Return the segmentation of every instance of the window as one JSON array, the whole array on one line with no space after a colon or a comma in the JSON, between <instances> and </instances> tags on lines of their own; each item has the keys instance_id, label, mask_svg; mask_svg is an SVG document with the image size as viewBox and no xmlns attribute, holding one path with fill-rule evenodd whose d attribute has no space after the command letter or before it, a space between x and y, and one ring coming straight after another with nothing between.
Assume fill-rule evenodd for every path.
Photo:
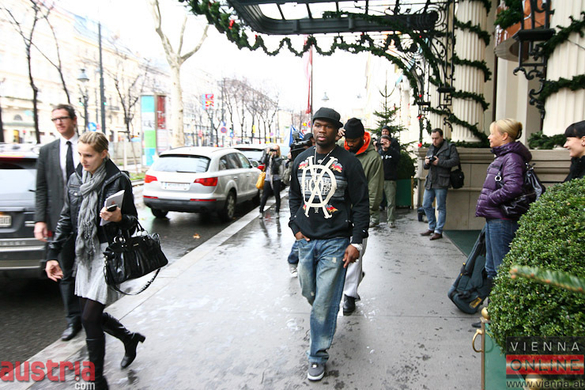
<instances>
[{"instance_id":1,"label":"window","mask_svg":"<svg viewBox=\"0 0 585 390\"><path fill-rule=\"evenodd\" d=\"M252 166L246 157L242 154L238 154L238 156L241 162L243 168L244 168L248 169L252 167Z\"/></svg>"},{"instance_id":2,"label":"window","mask_svg":"<svg viewBox=\"0 0 585 390\"><path fill-rule=\"evenodd\" d=\"M227 155L228 161L228 165L230 169L238 169L242 168L242 166L241 162L238 157L235 153L231 153Z\"/></svg>"},{"instance_id":3,"label":"window","mask_svg":"<svg viewBox=\"0 0 585 390\"><path fill-rule=\"evenodd\" d=\"M198 173L207 172L210 160L210 159L204 156L188 155L163 155L153 164L152 169L156 171L169 172Z\"/></svg>"}]
</instances>

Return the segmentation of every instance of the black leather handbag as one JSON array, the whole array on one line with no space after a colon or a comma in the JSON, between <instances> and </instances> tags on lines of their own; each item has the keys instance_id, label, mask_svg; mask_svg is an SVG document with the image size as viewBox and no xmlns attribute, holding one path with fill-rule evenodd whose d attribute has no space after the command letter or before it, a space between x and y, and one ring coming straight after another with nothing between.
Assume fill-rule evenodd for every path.
<instances>
[{"instance_id":1,"label":"black leather handbag","mask_svg":"<svg viewBox=\"0 0 585 390\"><path fill-rule=\"evenodd\" d=\"M521 216L527 212L531 204L537 200L545 191L545 188L533 169L533 165L526 163L526 172L524 178L524 187L525 193L507 203L500 206L504 214L511 219L518 220ZM499 189L504 185L501 182L502 178L500 169L495 179Z\"/></svg>"},{"instance_id":2,"label":"black leather handbag","mask_svg":"<svg viewBox=\"0 0 585 390\"><path fill-rule=\"evenodd\" d=\"M457 189L462 188L464 185L464 179L465 177L460 164L459 164L457 169L451 171L450 174L450 181L452 188Z\"/></svg>"},{"instance_id":3,"label":"black leather handbag","mask_svg":"<svg viewBox=\"0 0 585 390\"><path fill-rule=\"evenodd\" d=\"M148 288L160 271L162 267L168 264L168 260L163 252L161 248L159 235L156 233L150 234L137 222L137 230L132 236L125 232L119 230L118 234L104 252L105 262L104 273L107 284L117 291L127 295L136 295ZM126 281L136 279L155 271L157 271L152 278L144 287L134 294L130 294L119 289L118 285Z\"/></svg>"}]
</instances>

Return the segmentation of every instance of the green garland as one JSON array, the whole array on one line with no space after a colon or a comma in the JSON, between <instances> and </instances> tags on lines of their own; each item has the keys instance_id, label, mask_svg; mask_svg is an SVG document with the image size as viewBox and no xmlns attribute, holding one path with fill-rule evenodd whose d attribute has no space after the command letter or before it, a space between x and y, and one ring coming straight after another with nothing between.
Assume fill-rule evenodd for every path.
<instances>
[{"instance_id":1,"label":"green garland","mask_svg":"<svg viewBox=\"0 0 585 390\"><path fill-rule=\"evenodd\" d=\"M454 52L453 57L453 63L457 65L464 65L476 68L480 70L484 73L484 80L487 81L491 79L492 72L488 67L486 62L484 60L480 61L473 61L459 58Z\"/></svg>"},{"instance_id":2,"label":"green garland","mask_svg":"<svg viewBox=\"0 0 585 390\"><path fill-rule=\"evenodd\" d=\"M578 33L582 38L584 34L583 30L585 27L585 11L581 12L582 20L576 20L571 16L568 17L571 19L571 24L567 27L556 26L560 29L558 30L552 38L545 42L539 45L543 48L542 49L544 55L548 57L553 53L557 46L567 41L571 33Z\"/></svg>"},{"instance_id":3,"label":"green garland","mask_svg":"<svg viewBox=\"0 0 585 390\"><path fill-rule=\"evenodd\" d=\"M451 93L452 97L462 99L468 99L473 100L480 104L485 112L489 107L489 103L487 103L483 95L478 94L470 92L460 91L455 91Z\"/></svg>"},{"instance_id":4,"label":"green garland","mask_svg":"<svg viewBox=\"0 0 585 390\"><path fill-rule=\"evenodd\" d=\"M468 23L463 23L456 18L455 17L454 25L455 27L460 29L462 30L466 30L476 34L481 39L484 41L486 46L488 46L490 42L490 34L486 31L482 29L479 25L472 25L471 21L466 22Z\"/></svg>"},{"instance_id":5,"label":"green garland","mask_svg":"<svg viewBox=\"0 0 585 390\"><path fill-rule=\"evenodd\" d=\"M570 80L562 78L556 81L545 81L545 86L542 92L539 96L539 100L544 102L553 94L557 93L560 89L567 88L572 91L576 91L581 89L585 89L585 74L580 75L576 75Z\"/></svg>"},{"instance_id":6,"label":"green garland","mask_svg":"<svg viewBox=\"0 0 585 390\"><path fill-rule=\"evenodd\" d=\"M516 24L521 22L524 16L523 5L523 0L504 0L504 4L507 8L500 11L495 20L494 25L498 26L504 30Z\"/></svg>"},{"instance_id":7,"label":"green garland","mask_svg":"<svg viewBox=\"0 0 585 390\"><path fill-rule=\"evenodd\" d=\"M442 116L446 116L448 121L453 124L457 124L468 129L475 137L479 139L479 147L486 147L489 143L488 139L486 134L479 130L476 124L472 125L467 122L460 119L452 113L446 110L436 109L432 107L429 107L429 111L437 115Z\"/></svg>"}]
</instances>

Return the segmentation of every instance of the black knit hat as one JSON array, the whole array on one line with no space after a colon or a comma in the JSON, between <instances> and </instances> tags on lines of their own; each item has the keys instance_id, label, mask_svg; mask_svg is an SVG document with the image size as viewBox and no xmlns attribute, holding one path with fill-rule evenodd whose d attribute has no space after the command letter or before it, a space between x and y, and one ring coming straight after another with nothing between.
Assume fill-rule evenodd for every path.
<instances>
[{"instance_id":1,"label":"black knit hat","mask_svg":"<svg viewBox=\"0 0 585 390\"><path fill-rule=\"evenodd\" d=\"M585 120L578 122L574 123L567 127L567 128L564 133L565 137L574 137L581 138L585 136Z\"/></svg>"},{"instance_id":2,"label":"black knit hat","mask_svg":"<svg viewBox=\"0 0 585 390\"><path fill-rule=\"evenodd\" d=\"M322 107L314 113L313 118L313 122L318 119L325 120L335 125L339 129L344 125L340 121L340 114L334 110L326 107Z\"/></svg>"},{"instance_id":3,"label":"black knit hat","mask_svg":"<svg viewBox=\"0 0 585 390\"><path fill-rule=\"evenodd\" d=\"M345 131L345 139L355 139L363 137L365 131L364 127L362 123L359 119L355 118L350 118L347 122L344 127Z\"/></svg>"}]
</instances>

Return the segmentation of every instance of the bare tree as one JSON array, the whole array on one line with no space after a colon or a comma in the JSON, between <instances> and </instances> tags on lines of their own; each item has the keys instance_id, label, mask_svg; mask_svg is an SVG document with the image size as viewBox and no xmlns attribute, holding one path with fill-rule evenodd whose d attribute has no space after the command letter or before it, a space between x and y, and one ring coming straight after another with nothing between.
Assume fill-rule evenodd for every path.
<instances>
[{"instance_id":1,"label":"bare tree","mask_svg":"<svg viewBox=\"0 0 585 390\"><path fill-rule=\"evenodd\" d=\"M162 16L159 3L159 0L150 0L151 11L155 22L155 30L159 36L165 52L166 58L171 70L171 75L172 87L171 91L172 117L172 125L173 137L172 146L176 147L185 145L183 115L184 109L182 97L182 92L180 74L182 64L200 49L202 44L206 38L209 25L206 25L202 34L200 41L196 47L182 55L184 34L187 22L187 11L182 22L177 50L174 49L169 39L162 29Z\"/></svg>"},{"instance_id":2,"label":"bare tree","mask_svg":"<svg viewBox=\"0 0 585 390\"><path fill-rule=\"evenodd\" d=\"M4 7L2 9L8 16L10 23L20 36L24 43L27 62L29 81L33 94L32 105L33 103L33 116L36 140L40 145L40 136L38 112L38 96L39 90L35 83L32 70L32 56L33 40L34 34L37 24L40 19L45 17L42 10L34 0L30 0L31 2L33 14L32 21L29 28L25 27L23 21L19 21L15 16L12 11ZM46 10L46 12L50 12L50 10Z\"/></svg>"},{"instance_id":3,"label":"bare tree","mask_svg":"<svg viewBox=\"0 0 585 390\"><path fill-rule=\"evenodd\" d=\"M59 42L54 28L52 24L49 19L49 15L53 7L49 7L43 2L39 2L34 0L30 0L32 4L37 6L42 7L46 10L41 16L47 24L51 32L55 44L56 60L51 59L43 50L33 43L35 48L57 71L59 75L68 104L71 104L70 96L65 79L63 72L62 60L61 59Z\"/></svg>"}]
</instances>

